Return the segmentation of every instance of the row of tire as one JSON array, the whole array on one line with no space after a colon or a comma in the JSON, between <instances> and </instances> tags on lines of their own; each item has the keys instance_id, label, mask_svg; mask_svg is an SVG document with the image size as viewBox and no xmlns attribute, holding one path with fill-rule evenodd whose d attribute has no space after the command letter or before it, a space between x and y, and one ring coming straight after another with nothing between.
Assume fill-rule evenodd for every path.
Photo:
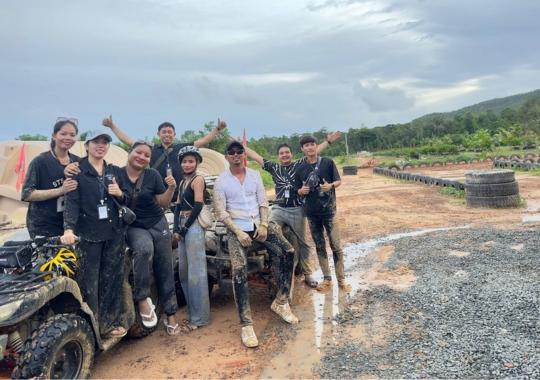
<instances>
[{"instance_id":1,"label":"row of tire","mask_svg":"<svg viewBox=\"0 0 540 380\"><path fill-rule=\"evenodd\" d=\"M530 159L527 159L523 161L513 160L498 160L494 161L493 166L499 168L518 168L526 170L530 170L540 168L540 159L534 161Z\"/></svg>"},{"instance_id":2,"label":"row of tire","mask_svg":"<svg viewBox=\"0 0 540 380\"><path fill-rule=\"evenodd\" d=\"M389 168L377 167L373 171L374 173L398 179L421 183L432 186L448 187L452 187L459 190L465 190L465 185L458 181L445 179L418 174L406 172L395 170Z\"/></svg>"}]
</instances>

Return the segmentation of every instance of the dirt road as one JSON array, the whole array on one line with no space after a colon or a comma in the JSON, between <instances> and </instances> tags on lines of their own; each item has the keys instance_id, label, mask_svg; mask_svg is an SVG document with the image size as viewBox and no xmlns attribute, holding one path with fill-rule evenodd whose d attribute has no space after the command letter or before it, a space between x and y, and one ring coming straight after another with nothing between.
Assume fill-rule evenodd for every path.
<instances>
[{"instance_id":1,"label":"dirt road","mask_svg":"<svg viewBox=\"0 0 540 380\"><path fill-rule=\"evenodd\" d=\"M162 329L145 339L127 341L98 358L92 374L94 378L222 378L234 377L253 378L314 377L312 370L320 359L326 345L334 339L335 322L334 318L349 300L348 296L335 289L327 295L314 292L297 281L293 309L302 322L296 327L288 326L278 320L269 309L270 301L264 289L253 289L251 295L253 316L260 345L258 349L245 349L240 342L238 320L232 296L214 294L211 301L212 311L210 326L176 337L168 337ZM343 184L338 190L338 211L344 243L366 242L368 246L373 239L385 237L390 234L412 232L422 229L456 227L472 224L481 225L489 224L519 226L524 218L534 220L540 209L540 178L525 174L517 174L520 190L527 203L527 208L507 210L467 209L463 202L438 193L438 188L404 182L372 174L370 169L362 169L357 176L343 177ZM405 287L415 279L406 269L393 273L379 273L376 264L368 272L363 274L364 278L349 278L355 291L380 284ZM346 251L352 263L359 254L375 255L371 258L374 263L385 261L393 252L382 250L359 252L355 246ZM443 167L432 169L431 174L443 177L459 177L473 166L462 166L453 168ZM474 168L488 168L487 164L476 164ZM384 328L374 321L375 328ZM178 313L184 317L184 310Z\"/></svg>"}]
</instances>

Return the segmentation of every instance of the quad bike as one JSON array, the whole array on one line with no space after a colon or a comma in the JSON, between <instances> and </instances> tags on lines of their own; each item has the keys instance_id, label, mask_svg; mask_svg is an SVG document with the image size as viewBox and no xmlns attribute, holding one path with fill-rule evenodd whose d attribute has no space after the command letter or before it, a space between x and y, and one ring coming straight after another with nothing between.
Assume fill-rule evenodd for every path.
<instances>
[{"instance_id":1,"label":"quad bike","mask_svg":"<svg viewBox=\"0 0 540 380\"><path fill-rule=\"evenodd\" d=\"M100 335L97 321L92 311L83 299L77 282L72 278L78 267L76 251L72 247L59 244L59 239L38 237L33 240L17 241L7 241L0 249L0 360L15 366L11 376L15 378L88 378L95 355L109 349L123 338L104 339ZM147 335L152 329L147 329L143 326L131 296L131 288L128 281L131 265L130 255L126 255L126 274L123 288L124 304L121 325L130 326L129 335L135 337Z\"/></svg>"}]
</instances>

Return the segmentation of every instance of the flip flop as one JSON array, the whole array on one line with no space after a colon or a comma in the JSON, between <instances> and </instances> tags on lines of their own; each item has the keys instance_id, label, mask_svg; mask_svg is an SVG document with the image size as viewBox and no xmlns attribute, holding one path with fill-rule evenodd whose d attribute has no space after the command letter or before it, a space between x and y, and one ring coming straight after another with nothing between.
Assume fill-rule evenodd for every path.
<instances>
[{"instance_id":1,"label":"flip flop","mask_svg":"<svg viewBox=\"0 0 540 380\"><path fill-rule=\"evenodd\" d=\"M147 328L151 328L156 326L158 322L158 320L157 316L155 312L155 307L150 297L146 297L146 301L149 305L151 309L151 311L149 314L145 314L139 311L139 313L141 317L141 321L143 325Z\"/></svg>"},{"instance_id":2,"label":"flip flop","mask_svg":"<svg viewBox=\"0 0 540 380\"><path fill-rule=\"evenodd\" d=\"M174 325L170 325L168 324L166 319L163 319L163 323L166 329L167 334L171 336L177 335L180 331L178 322Z\"/></svg>"}]
</instances>

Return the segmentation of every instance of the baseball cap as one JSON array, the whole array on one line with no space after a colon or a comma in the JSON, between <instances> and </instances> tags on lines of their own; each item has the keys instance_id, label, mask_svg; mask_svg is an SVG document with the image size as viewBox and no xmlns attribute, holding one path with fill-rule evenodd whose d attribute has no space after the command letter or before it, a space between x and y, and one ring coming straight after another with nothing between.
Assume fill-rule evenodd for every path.
<instances>
[{"instance_id":1,"label":"baseball cap","mask_svg":"<svg viewBox=\"0 0 540 380\"><path fill-rule=\"evenodd\" d=\"M106 130L102 129L97 129L95 130L91 130L86 133L85 139L85 143L96 139L99 137L103 137L110 143L112 140L112 138Z\"/></svg>"},{"instance_id":2,"label":"baseball cap","mask_svg":"<svg viewBox=\"0 0 540 380\"><path fill-rule=\"evenodd\" d=\"M242 149L243 150L245 149L243 145L239 141L233 140L235 141L231 141L226 147L225 152L227 155L227 152L234 148Z\"/></svg>"}]
</instances>

